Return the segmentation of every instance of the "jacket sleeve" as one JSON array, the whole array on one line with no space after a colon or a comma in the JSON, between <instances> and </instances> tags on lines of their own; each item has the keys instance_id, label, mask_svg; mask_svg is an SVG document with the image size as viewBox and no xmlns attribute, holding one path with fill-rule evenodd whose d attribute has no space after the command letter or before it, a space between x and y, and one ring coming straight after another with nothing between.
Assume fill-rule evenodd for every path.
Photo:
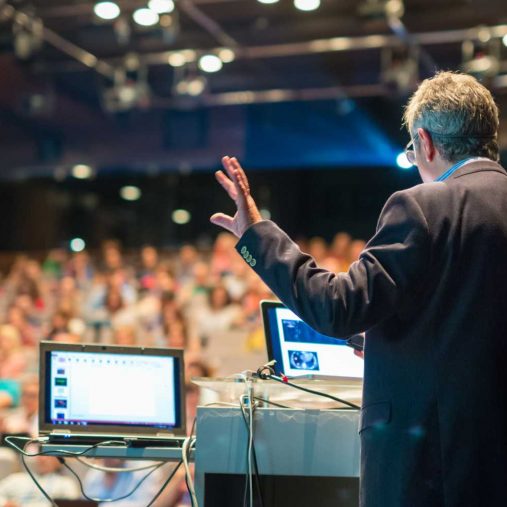
<instances>
[{"instance_id":1,"label":"jacket sleeve","mask_svg":"<svg viewBox=\"0 0 507 507\"><path fill-rule=\"evenodd\" d=\"M427 223L419 205L410 193L404 191L393 194L382 210L375 235L367 244L358 261L354 262L347 273L335 273L319 268L312 257L302 252L296 244L274 223L266 220L253 225L243 235L236 246L238 252L288 308L292 310L309 325L322 334L338 337L344 337L366 330L395 313L403 306L412 301L427 272L431 254L431 243Z\"/></svg>"}]
</instances>

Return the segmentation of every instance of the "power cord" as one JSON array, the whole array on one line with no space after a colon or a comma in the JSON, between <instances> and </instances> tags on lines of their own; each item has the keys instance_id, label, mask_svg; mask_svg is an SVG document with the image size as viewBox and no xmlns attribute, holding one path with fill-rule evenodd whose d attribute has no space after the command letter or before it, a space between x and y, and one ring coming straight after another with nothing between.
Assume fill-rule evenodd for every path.
<instances>
[{"instance_id":1,"label":"power cord","mask_svg":"<svg viewBox=\"0 0 507 507\"><path fill-rule=\"evenodd\" d=\"M259 374L259 378L266 380L272 380L305 392L312 394L330 399L342 404L351 409L360 410L361 407L353 403L348 401L329 394L318 391L301 386L293 383L289 381L288 377L284 376L280 377L271 373L265 373L261 371Z\"/></svg>"},{"instance_id":2,"label":"power cord","mask_svg":"<svg viewBox=\"0 0 507 507\"><path fill-rule=\"evenodd\" d=\"M34 483L41 493L48 501L52 507L58 507L41 485L28 466L25 457L48 456L56 457L72 474L78 481L82 495L88 500L95 502L103 502L112 503L126 498L132 495L150 475L167 463L162 462L139 468L128 471L136 471L151 468L151 469L128 494L115 499L94 499L87 496L83 490L83 485L81 480L77 473L66 463L64 458L55 454L63 453L76 458L84 455L101 446L107 446L116 445L126 446L125 441L116 441L112 440L97 443L79 452L69 451L61 449L32 453L26 452L26 447L33 443L43 443L48 441L46 437L34 439L26 437L6 436L4 441L21 454L22 464ZM181 459L155 496L146 507L151 507L167 486L183 462ZM22 448L13 441L18 440L26 442ZM104 472L113 470L102 467ZM86 461L85 464L90 465Z\"/></svg>"},{"instance_id":3,"label":"power cord","mask_svg":"<svg viewBox=\"0 0 507 507\"><path fill-rule=\"evenodd\" d=\"M82 496L87 500L98 503L111 503L126 499L127 498L134 494L150 475L163 466L166 463L160 463L154 467L140 479L134 488L128 493L117 498L112 499L110 498L106 499L94 498L89 496L85 493L83 484L81 479L71 466L66 463L65 458L59 456L58 459L67 470L75 477L78 482Z\"/></svg>"}]
</instances>

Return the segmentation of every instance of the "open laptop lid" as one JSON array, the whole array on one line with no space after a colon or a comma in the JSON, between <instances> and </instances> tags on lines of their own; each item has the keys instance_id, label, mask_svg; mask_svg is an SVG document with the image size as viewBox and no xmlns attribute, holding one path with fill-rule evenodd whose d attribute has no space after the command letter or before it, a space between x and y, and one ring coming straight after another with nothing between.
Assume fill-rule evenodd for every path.
<instances>
[{"instance_id":1,"label":"open laptop lid","mask_svg":"<svg viewBox=\"0 0 507 507\"><path fill-rule=\"evenodd\" d=\"M338 378L363 379L364 361L355 355L353 348L347 345L346 341L320 334L305 323L293 312L281 303L273 301L261 301L261 309L269 361L275 358L277 362L275 368L277 372L281 371L289 376L313 376L317 378Z\"/></svg>"},{"instance_id":2,"label":"open laptop lid","mask_svg":"<svg viewBox=\"0 0 507 507\"><path fill-rule=\"evenodd\" d=\"M40 342L40 353L39 431L42 435L47 433L150 437L185 436L184 362L182 349L171 349L101 345L69 344L54 342Z\"/></svg>"}]
</instances>

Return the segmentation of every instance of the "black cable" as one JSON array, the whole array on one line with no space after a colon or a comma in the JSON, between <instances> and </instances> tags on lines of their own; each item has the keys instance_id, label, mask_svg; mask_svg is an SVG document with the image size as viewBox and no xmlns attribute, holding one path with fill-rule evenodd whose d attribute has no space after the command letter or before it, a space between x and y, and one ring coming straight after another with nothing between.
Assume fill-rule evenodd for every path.
<instances>
[{"instance_id":1,"label":"black cable","mask_svg":"<svg viewBox=\"0 0 507 507\"><path fill-rule=\"evenodd\" d=\"M127 498L134 494L144 482L148 477L166 463L161 463L145 474L143 478L139 480L135 487L128 493L120 497L113 499L102 499L90 497L85 493L83 484L81 479L77 473L68 465L63 457L56 458L61 462L66 469L70 471L77 480L78 481L81 493L85 499L93 502L100 503L111 503L119 501Z\"/></svg>"},{"instance_id":2,"label":"black cable","mask_svg":"<svg viewBox=\"0 0 507 507\"><path fill-rule=\"evenodd\" d=\"M260 401L269 405L272 405L280 408L289 409L294 408L274 402L268 400L260 397L254 396L254 399L258 401Z\"/></svg>"},{"instance_id":3,"label":"black cable","mask_svg":"<svg viewBox=\"0 0 507 507\"><path fill-rule=\"evenodd\" d=\"M256 484L259 496L261 507L263 507L264 503L260 481L260 477L257 459L254 441L252 440L252 450L254 465L254 475L256 480ZM249 440L250 438L250 426L246 417L244 410L243 404L241 404L241 411L244 422L247 429ZM244 502L246 502L246 494L247 490L245 487L245 493ZM252 406L253 409L252 414L254 411L256 406ZM255 399L261 399L256 397L255 397ZM248 461L248 455L247 458Z\"/></svg>"},{"instance_id":4,"label":"black cable","mask_svg":"<svg viewBox=\"0 0 507 507\"><path fill-rule=\"evenodd\" d=\"M270 379L308 393L324 397L336 401L349 407L360 411L361 407L355 404L334 396L300 386L282 378L271 374L264 374L261 378L266 379Z\"/></svg>"},{"instance_id":5,"label":"black cable","mask_svg":"<svg viewBox=\"0 0 507 507\"><path fill-rule=\"evenodd\" d=\"M28 474L29 475L36 486L46 499L48 500L52 507L58 507L58 506L50 497L39 483L29 468L25 460L25 456L21 453L22 463L23 465Z\"/></svg>"},{"instance_id":6,"label":"black cable","mask_svg":"<svg viewBox=\"0 0 507 507\"><path fill-rule=\"evenodd\" d=\"M158 498L162 493L172 479L183 462L183 460L180 460L176 467L174 468L168 478L161 487L157 493L154 497L146 507L151 507Z\"/></svg>"},{"instance_id":7,"label":"black cable","mask_svg":"<svg viewBox=\"0 0 507 507\"><path fill-rule=\"evenodd\" d=\"M120 445L124 447L128 447L124 441L114 441L114 440L99 442L86 448L85 450L77 452L60 449L51 450L35 453L27 453L24 449L31 443L45 443L35 439L30 439L26 437L10 436L6 436L4 440L8 445L16 450L21 454L26 457L49 456L58 456L61 452L73 457L79 457L88 453L94 449L101 446L110 446L114 445L116 446ZM10 441L16 439L25 441L25 445L22 449L12 441Z\"/></svg>"}]
</instances>

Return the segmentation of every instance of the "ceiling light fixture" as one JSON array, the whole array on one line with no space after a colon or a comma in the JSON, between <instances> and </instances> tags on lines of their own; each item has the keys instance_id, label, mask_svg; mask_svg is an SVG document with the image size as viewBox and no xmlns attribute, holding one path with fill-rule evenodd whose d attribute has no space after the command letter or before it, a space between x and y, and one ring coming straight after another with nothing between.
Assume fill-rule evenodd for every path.
<instances>
[{"instance_id":1,"label":"ceiling light fixture","mask_svg":"<svg viewBox=\"0 0 507 507\"><path fill-rule=\"evenodd\" d=\"M102 19L107 20L112 20L117 18L120 14L120 8L115 2L109 1L103 1L95 4L94 8L94 12L96 16Z\"/></svg>"},{"instance_id":2,"label":"ceiling light fixture","mask_svg":"<svg viewBox=\"0 0 507 507\"><path fill-rule=\"evenodd\" d=\"M294 0L294 6L298 9L302 11L312 11L318 9L321 3L321 0Z\"/></svg>"},{"instance_id":3,"label":"ceiling light fixture","mask_svg":"<svg viewBox=\"0 0 507 507\"><path fill-rule=\"evenodd\" d=\"M174 0L150 0L148 3L149 8L158 14L162 14L169 13L173 12L175 8Z\"/></svg>"},{"instance_id":4,"label":"ceiling light fixture","mask_svg":"<svg viewBox=\"0 0 507 507\"><path fill-rule=\"evenodd\" d=\"M217 72L222 69L223 65L222 60L217 56L213 54L202 55L199 60L198 65L201 70L208 73L212 73Z\"/></svg>"},{"instance_id":5,"label":"ceiling light fixture","mask_svg":"<svg viewBox=\"0 0 507 507\"><path fill-rule=\"evenodd\" d=\"M141 8L136 10L133 14L133 18L136 23L141 26L148 27L152 26L158 23L159 19L159 15L154 11L148 8Z\"/></svg>"}]
</instances>

